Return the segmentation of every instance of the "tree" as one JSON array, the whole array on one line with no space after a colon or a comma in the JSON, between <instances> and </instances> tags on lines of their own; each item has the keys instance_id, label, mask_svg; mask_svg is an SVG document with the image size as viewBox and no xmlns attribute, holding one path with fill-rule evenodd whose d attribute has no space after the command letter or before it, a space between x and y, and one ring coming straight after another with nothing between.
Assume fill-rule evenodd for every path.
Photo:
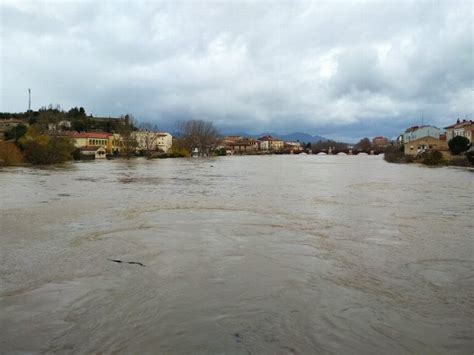
<instances>
[{"instance_id":1,"label":"tree","mask_svg":"<svg viewBox=\"0 0 474 355\"><path fill-rule=\"evenodd\" d=\"M13 140L18 141L27 131L27 126L23 124L19 124L14 127L13 127L8 131L5 132L5 136L6 140Z\"/></svg>"},{"instance_id":2,"label":"tree","mask_svg":"<svg viewBox=\"0 0 474 355\"><path fill-rule=\"evenodd\" d=\"M121 153L128 158L135 154L136 149L138 145L136 139L132 133L137 130L134 124L134 118L132 114L121 115L122 123L118 128L118 132L121 136L121 141L122 149Z\"/></svg>"},{"instance_id":3,"label":"tree","mask_svg":"<svg viewBox=\"0 0 474 355\"><path fill-rule=\"evenodd\" d=\"M471 145L469 139L465 137L461 136L455 136L455 137L451 139L448 143L449 148L452 154L457 155L461 154L469 149Z\"/></svg>"},{"instance_id":4,"label":"tree","mask_svg":"<svg viewBox=\"0 0 474 355\"><path fill-rule=\"evenodd\" d=\"M326 150L326 151L330 148L332 148L338 151L345 150L349 149L346 143L339 142L332 140L321 140L310 144L310 148L314 150L315 151Z\"/></svg>"},{"instance_id":5,"label":"tree","mask_svg":"<svg viewBox=\"0 0 474 355\"><path fill-rule=\"evenodd\" d=\"M211 150L216 146L219 140L219 132L212 122L200 120L189 120L178 123L177 127L180 146L184 147L189 153L192 153L194 149L197 149L199 155L208 155Z\"/></svg>"},{"instance_id":6,"label":"tree","mask_svg":"<svg viewBox=\"0 0 474 355\"><path fill-rule=\"evenodd\" d=\"M445 162L444 161L442 153L436 150L432 150L434 151L427 151L422 154L422 163L426 165L432 165L430 166L439 165Z\"/></svg>"},{"instance_id":7,"label":"tree","mask_svg":"<svg viewBox=\"0 0 474 355\"><path fill-rule=\"evenodd\" d=\"M25 159L30 163L37 165L62 163L72 159L72 154L75 148L72 140L68 137L56 135L50 135L42 134L34 127L30 126L24 136L19 141L24 150Z\"/></svg>"},{"instance_id":8,"label":"tree","mask_svg":"<svg viewBox=\"0 0 474 355\"><path fill-rule=\"evenodd\" d=\"M398 147L396 146L387 146L384 152L384 160L391 163L400 163L404 161L405 161L405 157L404 150L403 146Z\"/></svg>"},{"instance_id":9,"label":"tree","mask_svg":"<svg viewBox=\"0 0 474 355\"><path fill-rule=\"evenodd\" d=\"M156 143L158 139L158 132L159 130L157 125L146 122L143 122L138 125L139 131L135 134L138 144L138 148L144 152L147 157L151 157L153 151L157 150Z\"/></svg>"},{"instance_id":10,"label":"tree","mask_svg":"<svg viewBox=\"0 0 474 355\"><path fill-rule=\"evenodd\" d=\"M355 148L360 151L364 151L366 152L371 150L371 143L369 139L370 138L363 138L356 144Z\"/></svg>"}]
</instances>

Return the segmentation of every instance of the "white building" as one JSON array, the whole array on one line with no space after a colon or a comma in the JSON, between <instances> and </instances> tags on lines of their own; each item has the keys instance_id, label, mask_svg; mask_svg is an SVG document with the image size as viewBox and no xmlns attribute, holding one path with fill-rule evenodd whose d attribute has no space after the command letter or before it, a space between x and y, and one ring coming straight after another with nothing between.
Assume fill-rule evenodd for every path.
<instances>
[{"instance_id":1,"label":"white building","mask_svg":"<svg viewBox=\"0 0 474 355\"><path fill-rule=\"evenodd\" d=\"M298 151L302 150L301 145L299 142L293 142L289 141L291 142L284 142L285 149L287 149L291 151Z\"/></svg>"},{"instance_id":2,"label":"white building","mask_svg":"<svg viewBox=\"0 0 474 355\"><path fill-rule=\"evenodd\" d=\"M258 142L259 150L264 151L268 151L270 150L270 146L269 141L265 141L267 140L261 141L259 140Z\"/></svg>"},{"instance_id":3,"label":"white building","mask_svg":"<svg viewBox=\"0 0 474 355\"><path fill-rule=\"evenodd\" d=\"M416 126L408 128L403 135L403 143L405 144L410 142L411 141L426 137L432 137L438 139L439 139L440 133L440 129L436 127L427 125L423 126Z\"/></svg>"},{"instance_id":4,"label":"white building","mask_svg":"<svg viewBox=\"0 0 474 355\"><path fill-rule=\"evenodd\" d=\"M167 153L171 149L172 145L172 138L171 134L164 132L157 132L141 131L131 133L136 140L138 145L137 148L139 150L161 151Z\"/></svg>"}]
</instances>

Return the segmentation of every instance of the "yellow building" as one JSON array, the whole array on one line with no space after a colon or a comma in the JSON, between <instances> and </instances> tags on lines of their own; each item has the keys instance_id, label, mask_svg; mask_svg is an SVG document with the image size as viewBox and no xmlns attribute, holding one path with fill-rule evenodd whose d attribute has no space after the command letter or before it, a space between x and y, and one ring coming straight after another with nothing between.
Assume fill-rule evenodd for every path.
<instances>
[{"instance_id":1,"label":"yellow building","mask_svg":"<svg viewBox=\"0 0 474 355\"><path fill-rule=\"evenodd\" d=\"M271 136L267 135L269 136L266 136L259 138L259 141L266 142L268 142L268 149L272 151L279 151L283 150L284 146L284 141L276 139Z\"/></svg>"},{"instance_id":2,"label":"yellow building","mask_svg":"<svg viewBox=\"0 0 474 355\"><path fill-rule=\"evenodd\" d=\"M405 155L415 156L428 150L434 150L443 151L448 149L446 142L436 138L429 136L427 136L422 138L416 139L404 144L404 151Z\"/></svg>"},{"instance_id":3,"label":"yellow building","mask_svg":"<svg viewBox=\"0 0 474 355\"><path fill-rule=\"evenodd\" d=\"M451 125L447 127L445 127L447 139L448 143L453 137L460 136L465 137L472 143L474 140L474 121L470 120L462 120L462 121L458 119L456 123Z\"/></svg>"}]
</instances>

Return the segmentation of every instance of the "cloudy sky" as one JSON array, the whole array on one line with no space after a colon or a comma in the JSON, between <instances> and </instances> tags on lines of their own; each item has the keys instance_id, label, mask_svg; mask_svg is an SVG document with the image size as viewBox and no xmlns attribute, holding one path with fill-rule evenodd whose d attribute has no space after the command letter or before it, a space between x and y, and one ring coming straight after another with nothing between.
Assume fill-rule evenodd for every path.
<instances>
[{"instance_id":1,"label":"cloudy sky","mask_svg":"<svg viewBox=\"0 0 474 355\"><path fill-rule=\"evenodd\" d=\"M393 137L408 125L420 123L423 115L425 123L443 126L458 118L474 118L473 1L282 1L171 1L167 2L85 1L19 1L1 0L0 5L0 111L25 111L27 107L27 88L32 88L32 109L51 103L64 107L81 106L96 116L114 116L132 112L136 118L155 122L164 128L172 128L176 120L195 118L211 120L224 132L241 131L255 133L266 131L285 133L299 131L352 141L361 137L382 134Z\"/></svg>"}]
</instances>

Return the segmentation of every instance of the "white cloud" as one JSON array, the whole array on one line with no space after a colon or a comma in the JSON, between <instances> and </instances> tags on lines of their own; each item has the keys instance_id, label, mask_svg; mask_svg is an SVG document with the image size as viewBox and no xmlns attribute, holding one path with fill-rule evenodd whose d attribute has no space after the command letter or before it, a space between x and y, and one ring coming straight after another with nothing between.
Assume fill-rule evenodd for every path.
<instances>
[{"instance_id":1,"label":"white cloud","mask_svg":"<svg viewBox=\"0 0 474 355\"><path fill-rule=\"evenodd\" d=\"M80 105L97 115L116 115L130 111L138 117L171 126L173 120L194 117L213 120L225 129L287 131L302 130L335 135L338 130L354 130L354 135L377 133L396 135L401 125L424 114L427 120L442 125L459 116L473 116L472 100L474 73L473 64L472 2L301 2L145 2L33 2L3 1L0 6L1 83L0 90L0 111L24 111L26 103L26 88L32 87L34 108L56 102L65 107Z\"/></svg>"}]
</instances>

